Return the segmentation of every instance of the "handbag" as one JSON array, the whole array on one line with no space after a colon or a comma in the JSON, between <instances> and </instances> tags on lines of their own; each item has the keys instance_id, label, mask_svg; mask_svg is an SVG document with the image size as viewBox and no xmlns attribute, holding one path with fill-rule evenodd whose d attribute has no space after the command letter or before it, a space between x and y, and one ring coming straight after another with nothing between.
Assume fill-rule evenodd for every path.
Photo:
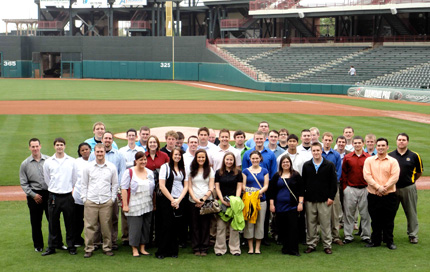
<instances>
[{"instance_id":1,"label":"handbag","mask_svg":"<svg viewBox=\"0 0 430 272\"><path fill-rule=\"evenodd\" d=\"M127 169L129 170L130 181L129 188L127 190L127 204L129 204L130 200L130 193L131 195L130 186L133 174L133 172L131 168ZM123 202L121 189L119 186L117 194L118 206L122 207Z\"/></svg>"},{"instance_id":2,"label":"handbag","mask_svg":"<svg viewBox=\"0 0 430 272\"><path fill-rule=\"evenodd\" d=\"M202 215L218 213L221 211L221 207L219 203L215 198L213 194L211 191L212 199L207 199L202 206L200 210L200 215Z\"/></svg>"}]
</instances>

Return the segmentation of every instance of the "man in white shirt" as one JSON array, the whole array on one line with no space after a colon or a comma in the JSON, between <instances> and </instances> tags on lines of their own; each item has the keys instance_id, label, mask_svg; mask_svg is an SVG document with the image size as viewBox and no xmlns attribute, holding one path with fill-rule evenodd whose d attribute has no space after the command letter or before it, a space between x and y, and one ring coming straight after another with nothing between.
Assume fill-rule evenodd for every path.
<instances>
[{"instance_id":1,"label":"man in white shirt","mask_svg":"<svg viewBox=\"0 0 430 272\"><path fill-rule=\"evenodd\" d=\"M106 131L102 138L102 142L106 149L105 159L110 162L114 164L117 170L118 176L118 180L121 180L123 172L126 170L126 166L125 159L122 155L118 150L112 148L113 139L114 137L112 132ZM113 207L112 222L112 228L113 226L112 235L112 249L117 251L118 247L117 241L118 231L118 225L119 219L118 215L119 211L118 202L114 201ZM122 236L121 238L124 245L128 245L128 228L126 222L126 217L121 210L122 225L121 223L122 232ZM89 158L89 161L93 161L96 159L94 151L92 152Z\"/></svg>"},{"instance_id":2,"label":"man in white shirt","mask_svg":"<svg viewBox=\"0 0 430 272\"><path fill-rule=\"evenodd\" d=\"M95 161L90 162L88 166L83 170L81 196L84 203L85 233L85 253L84 258L90 258L94 249L94 243L99 225L103 238L103 253L108 256L113 256L112 247L112 211L115 200L118 187L118 176L116 167L111 163L105 160L106 152L104 144L96 144L94 151L96 157Z\"/></svg>"},{"instance_id":3,"label":"man in white shirt","mask_svg":"<svg viewBox=\"0 0 430 272\"><path fill-rule=\"evenodd\" d=\"M54 141L54 146L56 153L45 161L43 168L45 182L48 186L49 196L48 202L49 228L48 248L41 256L45 256L57 253L54 249L58 247L59 235L61 235L60 216L63 213L65 227L66 229L66 238L69 254L74 255L78 254L74 245L72 228L73 222L74 200L72 195L72 191L77 180L77 167L74 158L71 157L64 153L66 143L63 138L56 138Z\"/></svg>"},{"instance_id":4,"label":"man in white shirt","mask_svg":"<svg viewBox=\"0 0 430 272\"><path fill-rule=\"evenodd\" d=\"M356 68L355 70L354 66L350 66L350 70L348 72L349 75L352 76L356 76Z\"/></svg>"},{"instance_id":5,"label":"man in white shirt","mask_svg":"<svg viewBox=\"0 0 430 272\"><path fill-rule=\"evenodd\" d=\"M140 151L145 152L144 148L140 146L137 146L136 143L137 132L135 129L131 128L126 133L126 135L128 142L127 146L125 146L119 149L119 151L125 159L126 161L126 167L127 169L133 166L135 158L135 154Z\"/></svg>"},{"instance_id":6,"label":"man in white shirt","mask_svg":"<svg viewBox=\"0 0 430 272\"><path fill-rule=\"evenodd\" d=\"M213 170L215 171L221 168L223 161L224 156L227 152L231 152L234 154L236 162L237 169L241 169L242 162L241 161L241 156L238 150L237 150L229 144L230 136L230 131L226 129L222 129L219 133L219 137L220 143L217 147L213 149L211 154L213 163Z\"/></svg>"},{"instance_id":7,"label":"man in white shirt","mask_svg":"<svg viewBox=\"0 0 430 272\"><path fill-rule=\"evenodd\" d=\"M301 176L302 174L302 168L305 161L306 163L306 158L300 153L297 150L298 140L298 136L294 135L296 134L292 134L288 136L287 141L288 145L288 149L277 158L277 166L279 169L279 164L281 159L284 155L288 155L291 159L293 164L293 169L298 172Z\"/></svg>"},{"instance_id":8,"label":"man in white shirt","mask_svg":"<svg viewBox=\"0 0 430 272\"><path fill-rule=\"evenodd\" d=\"M215 147L216 147L216 145L208 141L209 137L209 129L206 127L201 127L203 128L199 128L197 135L198 135L199 144L198 149L204 149L209 155L210 150Z\"/></svg>"},{"instance_id":9,"label":"man in white shirt","mask_svg":"<svg viewBox=\"0 0 430 272\"><path fill-rule=\"evenodd\" d=\"M312 159L311 144L311 139L312 139L310 130L308 129L303 129L301 132L301 143L297 148L297 152L299 152L304 157L305 161L311 160Z\"/></svg>"},{"instance_id":10,"label":"man in white shirt","mask_svg":"<svg viewBox=\"0 0 430 272\"><path fill-rule=\"evenodd\" d=\"M352 127L348 126L344 128L343 132L343 136L344 136L346 140L346 144L345 148L348 152L353 152L354 150L353 144L352 143L354 135L354 130ZM336 144L334 148L335 150L338 148Z\"/></svg>"},{"instance_id":11,"label":"man in white shirt","mask_svg":"<svg viewBox=\"0 0 430 272\"><path fill-rule=\"evenodd\" d=\"M188 174L190 167L191 163L193 160L195 156L195 152L197 151L198 147L198 137L194 135L193 135L188 138L188 148L186 152L185 152L183 156L184 160L184 165L185 169L187 172Z\"/></svg>"}]
</instances>

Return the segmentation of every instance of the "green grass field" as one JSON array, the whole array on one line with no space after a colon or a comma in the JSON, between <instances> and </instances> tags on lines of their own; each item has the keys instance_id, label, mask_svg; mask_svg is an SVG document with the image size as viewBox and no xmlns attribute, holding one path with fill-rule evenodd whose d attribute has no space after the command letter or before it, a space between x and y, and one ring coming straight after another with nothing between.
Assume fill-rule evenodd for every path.
<instances>
[{"instance_id":1,"label":"green grass field","mask_svg":"<svg viewBox=\"0 0 430 272\"><path fill-rule=\"evenodd\" d=\"M107 257L97 252L92 259L83 259L83 250L79 249L77 256L70 256L65 252L42 258L39 253L33 252L28 211L25 202L0 202L0 212L1 216L0 235L3 239L0 249L0 261L3 271L105 271L109 270L122 271L142 270L165 271L296 271L428 271L427 254L430 218L426 212L430 207L430 191L419 191L420 244L416 245L408 244L405 218L401 209L396 219L395 238L398 249L393 252L384 247L372 249L365 249L360 241L343 247L333 245L333 256L325 256L320 245L317 252L297 258L280 254L280 246L261 247L263 254L259 256L251 256L244 254L240 257L227 256L217 257L212 253L206 258L192 256L190 248L181 250L179 259L132 258L130 249L122 247L114 258ZM54 153L52 142L55 137L64 137L67 142L66 152L75 157L77 145L92 135L92 123L102 120L113 133L126 131L130 127L138 128L144 124L150 127L171 126L190 126L194 127L207 126L215 129L228 128L232 130L240 129L253 133L261 120L267 120L273 129L285 127L292 133L299 134L302 129L317 126L321 132L330 131L336 136L341 134L344 127L350 125L354 127L356 135L371 133L389 138L391 149L395 148L395 136L400 132L408 132L411 138L410 148L420 153L425 165L430 159L430 151L427 147L428 125L391 118L373 117L356 117L316 115L308 114L181 114L157 115L153 114L141 115L0 115L0 141L4 145L0 152L0 185L19 185L18 172L20 164L29 154L28 147L28 138L37 137L42 141L42 152L49 155ZM159 83L114 81L36 80L0 79L0 100L98 100L163 100L263 100L268 101L309 100L324 101L384 110L398 110L430 114L429 105L412 105L391 103L387 101L352 100L341 96L316 96L281 93L275 94L253 93L249 94L220 91L213 91L171 83ZM127 143L122 140L115 140L120 147ZM44 233L47 240L47 225L45 220ZM247 248L241 248L245 254ZM301 252L306 247L301 246Z\"/></svg>"},{"instance_id":2,"label":"green grass field","mask_svg":"<svg viewBox=\"0 0 430 272\"><path fill-rule=\"evenodd\" d=\"M77 256L71 256L65 251L58 251L55 255L43 257L38 253L33 251L28 210L25 202L0 202L0 210L2 222L0 226L0 234L3 238L0 249L0 260L2 271L18 272L25 271L95 271L223 271L384 271L428 271L428 249L430 217L426 211L430 209L430 191L419 191L419 204L418 209L420 228L420 237L419 244L415 245L409 244L406 232L406 220L401 207L395 221L394 240L398 247L397 250L392 251L383 246L376 248L364 248L364 244L356 239L354 243L341 247L333 244L333 255L327 256L319 245L316 252L307 255L303 253L301 257L286 256L280 253L280 246L273 244L268 247L262 245L262 255L246 255L247 247L242 247L243 254L239 257L235 257L228 254L221 257L215 256L211 247L210 254L206 257L197 257L192 255L190 247L180 250L178 259L167 258L163 260L159 260L153 257L132 258L130 247L121 247L114 257L103 256L100 251L96 251L94 256L88 260L83 258L83 249L79 247ZM44 234L46 243L48 233L46 220L44 220ZM300 245L300 251L305 250L305 246ZM155 249L148 250L154 254Z\"/></svg>"},{"instance_id":3,"label":"green grass field","mask_svg":"<svg viewBox=\"0 0 430 272\"><path fill-rule=\"evenodd\" d=\"M301 129L316 126L321 132L330 131L336 136L341 135L344 127L349 125L354 127L356 135L364 135L368 133L386 137L390 140L391 147L395 149L395 136L400 132L408 132L411 138L410 148L420 153L425 163L430 161L430 150L422 147L427 146L428 125L391 118L377 117L358 117L316 115L308 114L211 114L121 115L0 115L0 140L3 144L0 154L0 168L1 174L0 185L19 185L18 172L20 163L29 155L27 140L35 136L41 139L44 153L50 155L54 153L52 142L55 137L65 137L67 144L67 153L76 157L76 149L79 143L92 136L92 124L97 121L103 121L109 130L115 133L125 131L131 127L138 129L142 124L150 127L171 126L190 126L194 127L207 126L215 129L228 128L232 130L241 129L248 132L254 132L260 120L267 120L273 129L287 128L292 133L300 134ZM172 83L137 82L121 81L52 80L12 79L1 79L0 100L83 100L87 99L124 100L161 100L165 99L176 100L274 100L314 100L338 103L385 110L398 110L425 113L430 113L429 105L413 105L393 103L386 101L372 101L349 99L342 96L315 96L281 93L277 94L228 92L224 91L214 91ZM116 140L120 147L125 145L126 141Z\"/></svg>"}]
</instances>

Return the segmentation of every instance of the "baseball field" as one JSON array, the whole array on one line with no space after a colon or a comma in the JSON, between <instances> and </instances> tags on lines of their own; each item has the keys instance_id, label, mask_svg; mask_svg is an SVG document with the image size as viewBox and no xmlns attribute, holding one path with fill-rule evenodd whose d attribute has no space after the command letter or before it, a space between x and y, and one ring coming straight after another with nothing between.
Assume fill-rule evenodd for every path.
<instances>
[{"instance_id":1,"label":"baseball field","mask_svg":"<svg viewBox=\"0 0 430 272\"><path fill-rule=\"evenodd\" d=\"M338 96L261 92L202 82L176 82L134 81L0 79L0 141L4 145L0 152L0 185L19 185L18 172L21 162L29 155L28 140L33 137L40 138L42 145L42 154L53 155L53 138L62 137L66 140L66 153L76 158L78 144L92 136L92 124L100 120L106 124L107 129L115 133L123 132L130 128L175 126L194 127L206 126L215 129L242 130L253 133L261 120L268 121L271 129L287 128L292 133L299 135L302 129L317 126L322 133L330 130L336 137L342 134L344 126L353 126L356 135L364 136L369 133L389 139L390 150L394 150L396 134L406 132L410 137L409 148L421 154L425 168L430 159L428 140L430 117L430 105L417 103L353 98ZM420 243L416 245L409 244L406 233L406 221L401 208L396 218L394 238L399 250L390 251L384 247L372 249L364 248L364 244L357 242L341 247L334 245L333 256L326 256L320 247L316 253L296 258L280 255L280 246L263 247L261 256L230 256L216 257L213 253L204 259L192 256L190 248L181 250L179 259L131 258L130 248L121 248L113 259L97 253L91 260L83 260L83 250L79 249L77 256L69 256L66 252L43 258L32 250L30 223L26 204L22 201L0 202L1 218L0 234L3 239L0 249L0 262L4 271L51 271L60 269L64 271L149 270L198 271L260 271L264 269L271 271L316 271L428 271L427 257L430 217L427 212L430 208L430 191L419 191L419 201ZM126 145L126 140L115 139L119 147ZM47 223L44 232L47 239ZM429 176L428 172L424 172L424 176Z\"/></svg>"}]
</instances>

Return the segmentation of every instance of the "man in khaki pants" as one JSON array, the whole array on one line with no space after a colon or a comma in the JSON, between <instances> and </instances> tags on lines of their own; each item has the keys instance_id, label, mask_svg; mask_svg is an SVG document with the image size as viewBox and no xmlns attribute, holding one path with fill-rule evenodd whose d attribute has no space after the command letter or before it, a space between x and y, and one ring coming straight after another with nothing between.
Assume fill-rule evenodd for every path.
<instances>
[{"instance_id":1,"label":"man in khaki pants","mask_svg":"<svg viewBox=\"0 0 430 272\"><path fill-rule=\"evenodd\" d=\"M100 224L103 240L103 253L108 256L113 256L112 247L112 215L113 203L115 202L118 185L118 176L116 167L111 163L105 160L106 149L103 144L97 144L94 149L96 159L89 163L88 167L83 170L82 185L82 197L84 204L84 219L85 223L84 227L85 239L85 253L84 258L90 258L94 249L94 241L96 238L96 232Z\"/></svg>"}]
</instances>

